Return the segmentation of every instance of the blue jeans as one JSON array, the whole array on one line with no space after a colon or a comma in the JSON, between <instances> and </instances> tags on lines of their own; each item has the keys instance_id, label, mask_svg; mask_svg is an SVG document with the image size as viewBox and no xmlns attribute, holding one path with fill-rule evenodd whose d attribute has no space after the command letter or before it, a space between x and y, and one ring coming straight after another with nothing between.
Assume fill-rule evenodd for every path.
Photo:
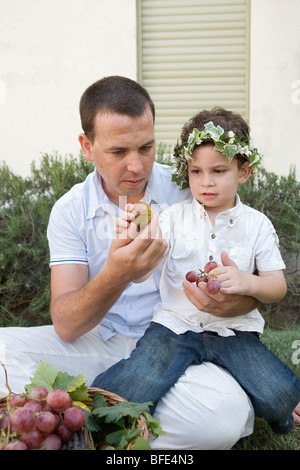
<instances>
[{"instance_id":1,"label":"blue jeans","mask_svg":"<svg viewBox=\"0 0 300 470\"><path fill-rule=\"evenodd\" d=\"M137 343L129 358L122 360L97 376L92 385L115 393L129 401L138 402L150 401L154 403L151 412L153 412L158 401L175 383L185 371L189 365L210 361L228 370L249 396L252 402L255 412L266 420L276 433L288 433L293 426L292 412L300 400L300 379L262 343L256 333L235 331L235 336L222 337L213 332L196 333L191 331L178 335L160 324L152 323L143 336Z\"/></svg>"}]
</instances>

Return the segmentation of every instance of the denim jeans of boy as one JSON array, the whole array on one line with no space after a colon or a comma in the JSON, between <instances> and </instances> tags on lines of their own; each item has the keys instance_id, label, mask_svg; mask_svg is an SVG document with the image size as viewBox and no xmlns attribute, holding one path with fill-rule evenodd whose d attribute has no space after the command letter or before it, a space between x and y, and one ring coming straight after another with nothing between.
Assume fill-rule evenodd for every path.
<instances>
[{"instance_id":1,"label":"denim jeans of boy","mask_svg":"<svg viewBox=\"0 0 300 470\"><path fill-rule=\"evenodd\" d=\"M112 392L130 401L137 402L143 402L150 401L154 403L153 411L157 402L174 384L190 364L200 364L207 360L227 369L247 393L257 414L265 419L276 433L288 433L293 426L292 412L300 400L300 379L262 343L256 333L235 331L235 336L223 337L211 332L196 333L191 331L178 335L162 325L153 323L138 342L130 357L119 362L97 376L92 385Z\"/></svg>"}]
</instances>

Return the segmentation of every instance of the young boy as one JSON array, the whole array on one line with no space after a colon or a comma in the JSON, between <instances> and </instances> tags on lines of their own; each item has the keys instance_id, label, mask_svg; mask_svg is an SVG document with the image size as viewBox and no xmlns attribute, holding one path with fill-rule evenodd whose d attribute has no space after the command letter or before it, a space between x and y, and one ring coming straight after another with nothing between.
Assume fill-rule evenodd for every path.
<instances>
[{"instance_id":1,"label":"young boy","mask_svg":"<svg viewBox=\"0 0 300 470\"><path fill-rule=\"evenodd\" d=\"M152 324L137 344L129 359L121 361L96 377L93 385L116 393L129 400L138 402L151 401L155 404L175 383L189 365L210 361L228 370L249 395L256 413L264 418L276 433L287 433L293 426L292 413L300 398L300 382L297 376L270 351L261 342L259 338L263 331L264 321L257 309L245 315L227 317L217 316L197 310L185 295L182 288L187 272L202 270L208 261L214 261L219 265L209 273L211 277L216 277L223 293L251 295L262 302L279 302L286 294L286 285L283 273L284 265L278 246L278 239L272 224L265 215L241 203L237 193L238 185L247 181L254 166L258 165L261 157L251 143L248 126L241 116L220 108L200 112L184 126L179 144L175 147L176 171L173 178L181 188L190 187L194 200L175 204L161 214L160 223L161 235L169 244L164 258L160 285L161 303L156 306ZM223 266L220 259L226 255L233 261L231 266ZM125 214L127 220L132 220L132 216Z\"/></svg>"}]
</instances>

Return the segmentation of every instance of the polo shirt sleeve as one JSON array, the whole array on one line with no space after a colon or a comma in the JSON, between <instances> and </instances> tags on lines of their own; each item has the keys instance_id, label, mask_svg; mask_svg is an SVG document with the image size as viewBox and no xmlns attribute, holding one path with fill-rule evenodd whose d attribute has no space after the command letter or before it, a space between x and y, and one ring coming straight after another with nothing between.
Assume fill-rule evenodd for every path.
<instances>
[{"instance_id":1,"label":"polo shirt sleeve","mask_svg":"<svg viewBox=\"0 0 300 470\"><path fill-rule=\"evenodd\" d=\"M54 205L50 215L47 232L50 254L50 267L59 264L81 264L88 265L88 262L85 242L80 235L76 219L70 207L63 206L59 202Z\"/></svg>"}]
</instances>

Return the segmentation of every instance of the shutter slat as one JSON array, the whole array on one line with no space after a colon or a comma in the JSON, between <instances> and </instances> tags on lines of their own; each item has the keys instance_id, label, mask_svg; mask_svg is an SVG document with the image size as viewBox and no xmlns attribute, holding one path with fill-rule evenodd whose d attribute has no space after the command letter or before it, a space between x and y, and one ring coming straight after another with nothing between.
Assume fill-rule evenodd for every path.
<instances>
[{"instance_id":1,"label":"shutter slat","mask_svg":"<svg viewBox=\"0 0 300 470\"><path fill-rule=\"evenodd\" d=\"M248 114L248 77L249 45L248 34L249 0L187 0L183 2L179 0L139 0L140 62L139 67L140 71L139 80L148 90L156 106L156 139L174 144L178 138L183 124L194 114L203 109L219 105L240 113L246 118Z\"/></svg>"}]
</instances>

